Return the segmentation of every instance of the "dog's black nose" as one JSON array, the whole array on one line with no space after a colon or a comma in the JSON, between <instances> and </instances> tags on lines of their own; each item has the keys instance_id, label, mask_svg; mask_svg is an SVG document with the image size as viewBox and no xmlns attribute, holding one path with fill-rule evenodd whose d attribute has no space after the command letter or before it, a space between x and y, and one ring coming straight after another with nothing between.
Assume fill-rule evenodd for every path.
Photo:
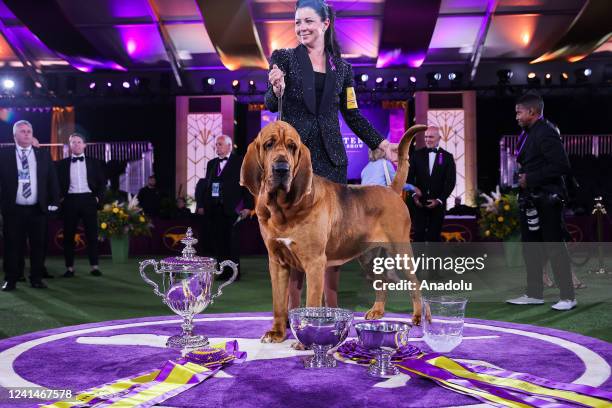
<instances>
[{"instance_id":1,"label":"dog's black nose","mask_svg":"<svg viewBox=\"0 0 612 408\"><path fill-rule=\"evenodd\" d=\"M285 161L277 161L272 164L272 169L275 174L282 175L286 175L289 171L290 170L289 163Z\"/></svg>"}]
</instances>

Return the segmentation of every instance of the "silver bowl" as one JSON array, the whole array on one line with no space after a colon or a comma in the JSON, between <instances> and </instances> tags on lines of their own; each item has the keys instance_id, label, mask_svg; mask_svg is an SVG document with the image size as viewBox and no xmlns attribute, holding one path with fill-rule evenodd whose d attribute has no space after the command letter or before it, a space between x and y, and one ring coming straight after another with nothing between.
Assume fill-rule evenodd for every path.
<instances>
[{"instance_id":1,"label":"silver bowl","mask_svg":"<svg viewBox=\"0 0 612 408\"><path fill-rule=\"evenodd\" d=\"M296 339L302 343L306 348L310 348L314 351L314 355L304 358L304 368L330 368L336 366L336 360L331 356L327 355L328 351L342 343L348 335L353 318L353 312L346 309L321 307L309 308L296 308L289 311L289 321L292 332Z\"/></svg>"},{"instance_id":2,"label":"silver bowl","mask_svg":"<svg viewBox=\"0 0 612 408\"><path fill-rule=\"evenodd\" d=\"M395 375L399 373L398 369L391 363L391 354L400 347L408 345L409 334L412 324L408 323L393 321L366 321L354 325L358 336L358 341L360 345L366 349L374 351L376 358L374 362L369 366L368 371L369 375L380 378L384 378Z\"/></svg>"}]
</instances>

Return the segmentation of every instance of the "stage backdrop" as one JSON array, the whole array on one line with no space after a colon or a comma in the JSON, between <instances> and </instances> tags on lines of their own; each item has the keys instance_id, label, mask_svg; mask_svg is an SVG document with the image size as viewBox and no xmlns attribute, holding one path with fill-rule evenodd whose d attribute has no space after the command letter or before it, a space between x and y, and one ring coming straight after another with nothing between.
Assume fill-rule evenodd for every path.
<instances>
[{"instance_id":1,"label":"stage backdrop","mask_svg":"<svg viewBox=\"0 0 612 408\"><path fill-rule=\"evenodd\" d=\"M476 206L477 187L476 182L476 93L472 91L465 91L461 92L415 92L416 123L422 123L439 128L442 136L440 146L454 155L456 167L456 185L447 203L447 209L453 207L455 197L461 197L463 203L472 206ZM423 136L421 133L417 139L417 147L423 147Z\"/></svg>"},{"instance_id":2,"label":"stage backdrop","mask_svg":"<svg viewBox=\"0 0 612 408\"><path fill-rule=\"evenodd\" d=\"M188 194L193 197L197 181L205 176L207 162L216 156L214 142L217 136L224 134L234 139L234 109L235 97L232 95L212 96L192 97L180 96L176 98L176 196Z\"/></svg>"},{"instance_id":3,"label":"stage backdrop","mask_svg":"<svg viewBox=\"0 0 612 408\"><path fill-rule=\"evenodd\" d=\"M387 138L393 143L398 142L405 130L405 122L406 114L404 108L393 108L389 109L378 107L363 107L359 110L381 134L382 136ZM348 179L352 181L360 181L362 170L368 162L368 146L360 140L348 126L344 120L341 114L339 114L340 127L342 136L348 159ZM261 126L262 128L271 122L275 121L278 114L265 110L261 112Z\"/></svg>"}]
</instances>

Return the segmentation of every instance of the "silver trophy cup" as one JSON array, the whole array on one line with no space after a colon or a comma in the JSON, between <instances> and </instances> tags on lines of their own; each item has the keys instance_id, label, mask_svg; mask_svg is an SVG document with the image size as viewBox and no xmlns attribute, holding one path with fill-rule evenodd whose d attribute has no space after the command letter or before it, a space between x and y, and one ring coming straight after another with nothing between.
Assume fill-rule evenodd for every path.
<instances>
[{"instance_id":1,"label":"silver trophy cup","mask_svg":"<svg viewBox=\"0 0 612 408\"><path fill-rule=\"evenodd\" d=\"M199 241L193 237L192 229L188 228L185 237L181 241L185 246L180 257L174 257L166 258L158 262L154 260L146 260L140 263L140 273L145 282L152 286L155 294L161 297L163 302L175 313L183 318L182 329L182 334L171 336L166 343L167 347L182 349L190 349L208 346L208 337L193 334L193 317L204 310L214 299L222 294L222 289L234 281L238 272L235 262L227 261L220 262L218 270L216 267L217 261L213 258L195 256L196 250L192 247ZM221 274L225 266L231 267L233 271L231 278L219 286L216 294L212 294L212 285L215 275ZM145 270L148 266L152 266L161 283L161 287L146 275Z\"/></svg>"},{"instance_id":2,"label":"silver trophy cup","mask_svg":"<svg viewBox=\"0 0 612 408\"><path fill-rule=\"evenodd\" d=\"M391 356L392 352L399 348L408 344L409 334L411 328L411 324L401 322L387 321L369 321L355 324L359 344L366 349L374 351L376 355L375 361L369 366L368 371L369 375L376 377L383 378L395 375L399 373L398 369L391 363Z\"/></svg>"},{"instance_id":3,"label":"silver trophy cup","mask_svg":"<svg viewBox=\"0 0 612 408\"><path fill-rule=\"evenodd\" d=\"M348 335L353 318L353 312L346 309L319 307L296 308L289 311L289 320L292 331L296 339L302 343L306 348L310 348L314 351L314 355L305 358L303 362L305 368L330 368L336 366L336 360L331 356L327 355L328 351L342 343Z\"/></svg>"}]
</instances>

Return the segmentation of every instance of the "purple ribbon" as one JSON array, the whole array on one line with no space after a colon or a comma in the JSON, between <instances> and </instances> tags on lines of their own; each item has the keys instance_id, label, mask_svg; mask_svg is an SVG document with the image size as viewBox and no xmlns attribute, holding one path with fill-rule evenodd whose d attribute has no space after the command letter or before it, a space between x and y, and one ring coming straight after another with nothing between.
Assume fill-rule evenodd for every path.
<instances>
[{"instance_id":1,"label":"purple ribbon","mask_svg":"<svg viewBox=\"0 0 612 408\"><path fill-rule=\"evenodd\" d=\"M439 152L438 155L438 165L442 165L443 161L443 156L441 152Z\"/></svg>"},{"instance_id":2,"label":"purple ribbon","mask_svg":"<svg viewBox=\"0 0 612 408\"><path fill-rule=\"evenodd\" d=\"M362 346L355 340L344 342L337 350L340 355L355 361L359 364L369 364L372 360L376 358L376 354L371 350L367 349ZM391 356L391 362L398 363L410 358L415 357L423 353L416 347L411 345L399 347Z\"/></svg>"},{"instance_id":3,"label":"purple ribbon","mask_svg":"<svg viewBox=\"0 0 612 408\"><path fill-rule=\"evenodd\" d=\"M331 55L329 55L329 63L331 67L332 71L336 71L336 67L333 61L333 56Z\"/></svg>"}]
</instances>

